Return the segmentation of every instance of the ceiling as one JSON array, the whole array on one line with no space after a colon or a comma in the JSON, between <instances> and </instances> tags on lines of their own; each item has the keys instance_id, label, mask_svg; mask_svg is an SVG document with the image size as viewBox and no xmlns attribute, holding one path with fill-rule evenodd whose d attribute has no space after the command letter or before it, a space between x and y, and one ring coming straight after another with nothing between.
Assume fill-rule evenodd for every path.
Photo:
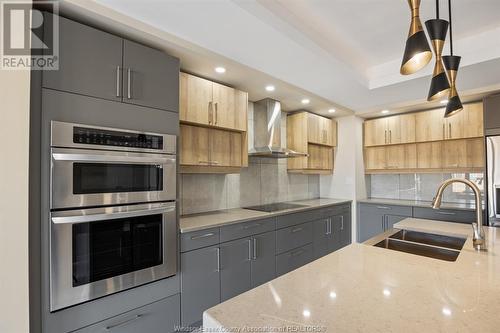
<instances>
[{"instance_id":1,"label":"ceiling","mask_svg":"<svg viewBox=\"0 0 500 333\"><path fill-rule=\"evenodd\" d=\"M306 109L329 116L328 109L335 108L339 116L354 113L364 116L372 116L385 109L397 112L434 107L440 103L429 104L425 101L432 69L431 64L417 74L405 77L398 73L410 18L407 0L154 0L65 0L62 10L132 38L144 40L181 58L181 65L184 70L249 91L251 101L271 96L281 100L285 110ZM463 57L456 85L465 100L473 100L500 89L500 45L499 41L500 29L500 0L453 0L454 53ZM434 17L435 1L422 0L421 17L423 21ZM441 1L441 18L447 18L447 1ZM222 75L214 73L213 68L219 65L226 67L228 71ZM270 94L263 89L266 84L276 85L276 91ZM312 102L304 107L299 101L305 97Z\"/></svg>"}]
</instances>

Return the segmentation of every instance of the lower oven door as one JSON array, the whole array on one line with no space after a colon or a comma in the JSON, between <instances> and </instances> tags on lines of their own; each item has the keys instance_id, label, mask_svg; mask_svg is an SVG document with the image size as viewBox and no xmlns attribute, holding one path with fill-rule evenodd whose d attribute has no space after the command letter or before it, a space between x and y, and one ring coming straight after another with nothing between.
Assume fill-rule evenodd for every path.
<instances>
[{"instance_id":1,"label":"lower oven door","mask_svg":"<svg viewBox=\"0 0 500 333\"><path fill-rule=\"evenodd\" d=\"M176 200L176 155L115 151L61 148L51 148L51 196L50 201L51 209L69 208L137 203L146 202Z\"/></svg>"},{"instance_id":2,"label":"lower oven door","mask_svg":"<svg viewBox=\"0 0 500 333\"><path fill-rule=\"evenodd\" d=\"M176 254L177 244L176 207L174 202L159 203L51 212L50 239L50 310L54 311L176 274L177 269Z\"/></svg>"}]
</instances>

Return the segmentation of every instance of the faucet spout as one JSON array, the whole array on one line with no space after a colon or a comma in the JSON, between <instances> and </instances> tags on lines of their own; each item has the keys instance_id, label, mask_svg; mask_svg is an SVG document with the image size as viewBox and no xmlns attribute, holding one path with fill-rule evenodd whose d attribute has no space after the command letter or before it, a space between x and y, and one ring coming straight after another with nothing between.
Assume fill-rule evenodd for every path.
<instances>
[{"instance_id":1,"label":"faucet spout","mask_svg":"<svg viewBox=\"0 0 500 333\"><path fill-rule=\"evenodd\" d=\"M481 193L479 189L476 184L466 179L448 179L443 182L439 187L435 196L432 203L432 208L437 209L441 208L442 198L445 188L449 185L453 183L462 183L470 187L473 191L475 196L476 214L476 222L472 222L473 234L473 245L476 250L481 251L487 251L487 246L485 234L483 226L482 204L481 197Z\"/></svg>"}]
</instances>

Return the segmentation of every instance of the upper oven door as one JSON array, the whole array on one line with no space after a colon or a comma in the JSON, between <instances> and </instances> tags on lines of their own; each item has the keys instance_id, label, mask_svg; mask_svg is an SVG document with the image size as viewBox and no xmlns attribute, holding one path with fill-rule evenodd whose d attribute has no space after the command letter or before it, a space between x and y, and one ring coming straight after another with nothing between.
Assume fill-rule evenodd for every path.
<instances>
[{"instance_id":1,"label":"upper oven door","mask_svg":"<svg viewBox=\"0 0 500 333\"><path fill-rule=\"evenodd\" d=\"M61 148L51 148L51 209L97 206L161 201L176 200L176 160L175 155L96 150Z\"/></svg>"}]
</instances>

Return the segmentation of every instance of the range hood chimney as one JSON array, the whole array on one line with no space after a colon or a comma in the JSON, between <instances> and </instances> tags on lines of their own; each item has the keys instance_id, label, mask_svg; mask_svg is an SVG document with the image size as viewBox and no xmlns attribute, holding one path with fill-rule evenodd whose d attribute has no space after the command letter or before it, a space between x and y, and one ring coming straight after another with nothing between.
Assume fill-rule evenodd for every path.
<instances>
[{"instance_id":1,"label":"range hood chimney","mask_svg":"<svg viewBox=\"0 0 500 333\"><path fill-rule=\"evenodd\" d=\"M249 156L254 156L274 158L284 158L308 155L305 153L298 152L285 148L281 141L281 102L268 98L254 103L253 129L254 137L254 145L249 151Z\"/></svg>"}]
</instances>

